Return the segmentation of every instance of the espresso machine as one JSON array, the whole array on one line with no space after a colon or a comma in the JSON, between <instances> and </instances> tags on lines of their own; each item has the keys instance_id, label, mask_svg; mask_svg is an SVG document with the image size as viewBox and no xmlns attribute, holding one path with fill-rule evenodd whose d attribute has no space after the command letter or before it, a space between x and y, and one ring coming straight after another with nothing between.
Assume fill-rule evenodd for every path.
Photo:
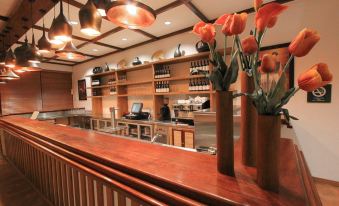
<instances>
[{"instance_id":1,"label":"espresso machine","mask_svg":"<svg viewBox=\"0 0 339 206\"><path fill-rule=\"evenodd\" d=\"M199 97L199 96L195 98L191 98L187 100L177 100L177 104L173 104L174 116L174 118L172 118L173 121L187 124L191 125L195 125L193 120L194 116L193 112L202 110L210 108L210 100L206 97Z\"/></svg>"}]
</instances>

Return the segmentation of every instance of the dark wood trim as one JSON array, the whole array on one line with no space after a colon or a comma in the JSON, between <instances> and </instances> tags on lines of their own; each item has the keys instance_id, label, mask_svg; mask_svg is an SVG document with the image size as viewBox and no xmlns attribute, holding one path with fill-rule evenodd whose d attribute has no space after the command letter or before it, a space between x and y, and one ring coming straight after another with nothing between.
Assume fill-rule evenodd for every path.
<instances>
[{"instance_id":1,"label":"dark wood trim","mask_svg":"<svg viewBox=\"0 0 339 206\"><path fill-rule=\"evenodd\" d=\"M156 14L158 15L165 12L173 9L177 7L182 5L183 3L183 1L179 0L177 0L164 6L156 10L155 11Z\"/></svg>"},{"instance_id":2,"label":"dark wood trim","mask_svg":"<svg viewBox=\"0 0 339 206\"><path fill-rule=\"evenodd\" d=\"M42 61L42 63L51 64L59 65L68 66L72 66L70 67L74 66L72 64L62 63L53 62L47 61Z\"/></svg>"},{"instance_id":3,"label":"dark wood trim","mask_svg":"<svg viewBox=\"0 0 339 206\"><path fill-rule=\"evenodd\" d=\"M143 35L152 39L156 39L159 38L155 36L142 30L138 29L136 29L132 30Z\"/></svg>"},{"instance_id":4,"label":"dark wood trim","mask_svg":"<svg viewBox=\"0 0 339 206\"><path fill-rule=\"evenodd\" d=\"M199 18L203 21L205 22L209 22L209 19L194 5L191 1L181 0L185 5L187 7Z\"/></svg>"},{"instance_id":5,"label":"dark wood trim","mask_svg":"<svg viewBox=\"0 0 339 206\"><path fill-rule=\"evenodd\" d=\"M337 181L326 179L318 177L315 177L313 176L314 181L319 182L321 183L330 185L335 187L339 187L339 182Z\"/></svg>"}]
</instances>

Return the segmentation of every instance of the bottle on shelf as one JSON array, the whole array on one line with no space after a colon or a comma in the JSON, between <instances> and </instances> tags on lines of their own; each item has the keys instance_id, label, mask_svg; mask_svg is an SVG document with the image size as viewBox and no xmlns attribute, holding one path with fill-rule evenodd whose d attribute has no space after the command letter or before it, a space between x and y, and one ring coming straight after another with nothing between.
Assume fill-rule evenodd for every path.
<instances>
[{"instance_id":1,"label":"bottle on shelf","mask_svg":"<svg viewBox=\"0 0 339 206\"><path fill-rule=\"evenodd\" d=\"M113 95L117 94L116 89L116 87L112 87L111 89L110 87L110 95Z\"/></svg>"}]
</instances>

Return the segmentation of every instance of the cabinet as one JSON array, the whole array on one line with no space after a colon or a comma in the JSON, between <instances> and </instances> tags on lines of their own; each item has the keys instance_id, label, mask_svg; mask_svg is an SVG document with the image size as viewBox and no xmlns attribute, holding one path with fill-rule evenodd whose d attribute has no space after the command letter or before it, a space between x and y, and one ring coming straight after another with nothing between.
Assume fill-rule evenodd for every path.
<instances>
[{"instance_id":1,"label":"cabinet","mask_svg":"<svg viewBox=\"0 0 339 206\"><path fill-rule=\"evenodd\" d=\"M190 148L194 148L194 131L190 130L178 129L173 129L172 132L172 144L175 146Z\"/></svg>"}]
</instances>

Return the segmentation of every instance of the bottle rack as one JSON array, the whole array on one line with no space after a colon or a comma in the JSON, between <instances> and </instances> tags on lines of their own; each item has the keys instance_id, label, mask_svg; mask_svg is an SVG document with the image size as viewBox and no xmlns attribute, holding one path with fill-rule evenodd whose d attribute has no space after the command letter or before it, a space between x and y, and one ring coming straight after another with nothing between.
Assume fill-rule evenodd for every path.
<instances>
[{"instance_id":1,"label":"bottle rack","mask_svg":"<svg viewBox=\"0 0 339 206\"><path fill-rule=\"evenodd\" d=\"M102 107L105 96L117 96L115 107L119 108L118 115L119 118L129 111L129 106L137 96L138 101L142 101L152 109L151 115L153 119L159 119L159 111L163 104L164 97L176 95L196 95L209 96L212 108L214 107L214 93L210 84L206 76L211 70L211 65L208 59L210 53L208 52L198 54L163 60L146 64L130 67L88 76L93 81L99 80L99 86L92 86L88 88L92 90L93 97L100 97L92 99L92 113L99 115L103 115Z\"/></svg>"}]
</instances>

